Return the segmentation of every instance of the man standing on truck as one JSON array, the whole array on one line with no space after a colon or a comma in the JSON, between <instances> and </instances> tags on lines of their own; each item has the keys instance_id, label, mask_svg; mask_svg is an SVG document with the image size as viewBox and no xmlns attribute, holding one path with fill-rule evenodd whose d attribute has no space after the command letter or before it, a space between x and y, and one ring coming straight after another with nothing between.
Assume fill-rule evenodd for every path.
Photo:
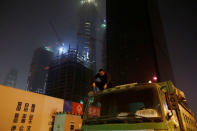
<instances>
[{"instance_id":1,"label":"man standing on truck","mask_svg":"<svg viewBox=\"0 0 197 131\"><path fill-rule=\"evenodd\" d=\"M101 91L107 88L111 88L112 87L110 74L104 71L104 69L99 69L99 73L96 74L93 80L93 90L96 92Z\"/></svg>"}]
</instances>

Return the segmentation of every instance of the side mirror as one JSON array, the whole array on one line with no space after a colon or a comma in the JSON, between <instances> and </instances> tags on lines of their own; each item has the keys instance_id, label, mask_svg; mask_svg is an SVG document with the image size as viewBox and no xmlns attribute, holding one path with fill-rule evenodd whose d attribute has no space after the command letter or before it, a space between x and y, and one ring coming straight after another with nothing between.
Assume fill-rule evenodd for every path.
<instances>
[{"instance_id":1,"label":"side mirror","mask_svg":"<svg viewBox=\"0 0 197 131\"><path fill-rule=\"evenodd\" d=\"M174 110L178 109L178 102L177 97L175 93L171 93L167 92L166 93L167 102L169 110Z\"/></svg>"}]
</instances>

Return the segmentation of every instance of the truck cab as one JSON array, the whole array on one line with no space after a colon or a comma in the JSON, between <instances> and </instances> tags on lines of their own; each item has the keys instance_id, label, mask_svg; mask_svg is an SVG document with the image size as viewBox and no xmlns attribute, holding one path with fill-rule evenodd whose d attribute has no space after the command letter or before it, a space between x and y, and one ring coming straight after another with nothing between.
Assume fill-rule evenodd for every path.
<instances>
[{"instance_id":1,"label":"truck cab","mask_svg":"<svg viewBox=\"0 0 197 131\"><path fill-rule=\"evenodd\" d=\"M123 85L117 86L113 88L107 89L101 92L97 93L89 92L89 96L85 108L84 112L82 130L84 131L107 130L124 130L155 131L197 131L196 122L194 117L194 113L190 110L188 106L183 92L178 89L173 85L171 81L166 82L158 83L134 83Z\"/></svg>"}]
</instances>

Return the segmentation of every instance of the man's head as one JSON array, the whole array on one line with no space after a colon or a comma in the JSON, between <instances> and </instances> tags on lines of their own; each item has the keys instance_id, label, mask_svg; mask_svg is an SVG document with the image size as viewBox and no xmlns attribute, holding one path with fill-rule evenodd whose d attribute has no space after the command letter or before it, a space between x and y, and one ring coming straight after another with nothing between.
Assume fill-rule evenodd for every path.
<instances>
[{"instance_id":1,"label":"man's head","mask_svg":"<svg viewBox=\"0 0 197 131\"><path fill-rule=\"evenodd\" d=\"M105 73L104 69L99 69L99 72L100 76L103 76Z\"/></svg>"}]
</instances>

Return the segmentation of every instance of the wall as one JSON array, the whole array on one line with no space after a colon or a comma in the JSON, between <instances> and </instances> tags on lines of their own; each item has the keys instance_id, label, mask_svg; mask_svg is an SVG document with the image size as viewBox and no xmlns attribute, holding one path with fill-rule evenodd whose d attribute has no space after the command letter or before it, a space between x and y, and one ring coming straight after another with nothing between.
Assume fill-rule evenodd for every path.
<instances>
[{"instance_id":1,"label":"wall","mask_svg":"<svg viewBox=\"0 0 197 131\"><path fill-rule=\"evenodd\" d=\"M1 85L0 86L0 101L1 105L0 110L0 131L10 131L12 127L13 131L21 129L26 130L33 131L49 131L49 128L51 128L52 120L52 116L55 112L59 112L63 111L63 108L64 100L47 96L34 93L21 90Z\"/></svg>"}]
</instances>

